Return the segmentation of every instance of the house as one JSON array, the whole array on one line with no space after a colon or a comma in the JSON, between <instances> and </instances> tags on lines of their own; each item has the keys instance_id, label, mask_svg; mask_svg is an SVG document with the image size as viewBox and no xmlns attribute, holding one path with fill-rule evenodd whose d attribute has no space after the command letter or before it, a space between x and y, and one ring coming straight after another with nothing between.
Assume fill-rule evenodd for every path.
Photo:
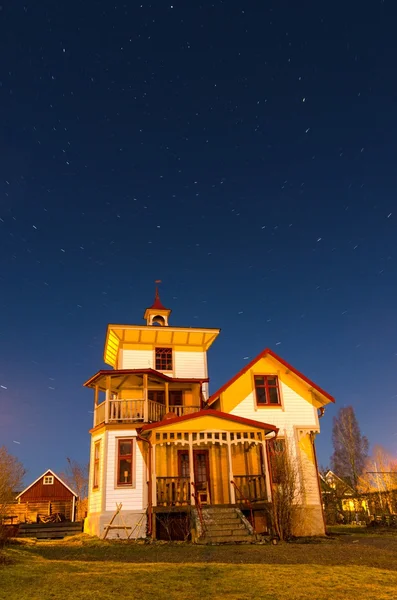
<instances>
[{"instance_id":1,"label":"house","mask_svg":"<svg viewBox=\"0 0 397 600\"><path fill-rule=\"evenodd\" d=\"M77 498L77 494L57 475L51 470L47 470L32 483L16 496L14 503L8 506L7 513L19 522L36 522L40 516L50 516L58 513L64 521L75 521L75 510Z\"/></svg>"},{"instance_id":2,"label":"house","mask_svg":"<svg viewBox=\"0 0 397 600\"><path fill-rule=\"evenodd\" d=\"M207 352L220 333L219 329L170 326L169 321L171 310L163 307L156 287L155 301L144 313L145 325L108 325L104 350L104 361L111 368L99 371L83 385L94 390L94 420L91 439L88 515L85 521L85 531L100 536L110 524L109 536L125 537L164 536L164 530L171 522L174 533L178 524L191 529L195 537L203 536L209 522L220 526L215 528L221 534L220 509L230 516L236 535L239 529L242 536L270 529L269 508L277 478L272 467L272 454L287 445L299 467L299 475L303 488L295 532L310 535L325 534L314 440L320 430L319 419L326 405L334 401L331 396L269 349L262 352L216 392L210 395L207 365ZM120 521L112 518L121 503ZM225 542L221 535L213 538Z\"/></svg>"}]
</instances>

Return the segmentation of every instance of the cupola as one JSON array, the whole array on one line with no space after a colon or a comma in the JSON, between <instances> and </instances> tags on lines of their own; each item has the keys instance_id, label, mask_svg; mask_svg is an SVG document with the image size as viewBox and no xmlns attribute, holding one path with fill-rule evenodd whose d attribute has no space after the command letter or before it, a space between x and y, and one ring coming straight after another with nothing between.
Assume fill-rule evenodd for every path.
<instances>
[{"instance_id":1,"label":"cupola","mask_svg":"<svg viewBox=\"0 0 397 600\"><path fill-rule=\"evenodd\" d=\"M153 304L145 310L144 317L148 326L169 326L168 319L172 311L164 307L159 296L158 285L162 282L159 280L156 281L155 295L155 299Z\"/></svg>"}]
</instances>

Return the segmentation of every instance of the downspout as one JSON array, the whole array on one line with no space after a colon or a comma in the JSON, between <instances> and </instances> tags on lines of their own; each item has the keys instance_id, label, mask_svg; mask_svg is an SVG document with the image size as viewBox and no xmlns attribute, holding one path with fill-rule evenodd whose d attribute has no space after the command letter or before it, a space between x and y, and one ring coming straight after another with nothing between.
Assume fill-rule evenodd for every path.
<instances>
[{"instance_id":1,"label":"downspout","mask_svg":"<svg viewBox=\"0 0 397 600\"><path fill-rule=\"evenodd\" d=\"M151 536L153 529L153 517L152 494L152 445L149 439L143 438L137 431L137 439L148 444L148 489L148 535Z\"/></svg>"},{"instance_id":2,"label":"downspout","mask_svg":"<svg viewBox=\"0 0 397 600\"><path fill-rule=\"evenodd\" d=\"M310 434L310 438L312 445L313 451L314 463L316 471L320 503L324 527L325 534L327 535L327 531L325 515L324 511L322 494L320 478L318 466L317 456L315 444L315 432L311 431ZM324 406L323 409L320 414L319 417L320 419L323 415L325 410Z\"/></svg>"}]
</instances>

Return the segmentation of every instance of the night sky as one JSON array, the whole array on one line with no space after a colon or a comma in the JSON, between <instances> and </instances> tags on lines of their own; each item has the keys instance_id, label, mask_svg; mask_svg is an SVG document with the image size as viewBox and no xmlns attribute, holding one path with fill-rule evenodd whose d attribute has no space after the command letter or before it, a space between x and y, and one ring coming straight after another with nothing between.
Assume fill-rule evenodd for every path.
<instances>
[{"instance_id":1,"label":"night sky","mask_svg":"<svg viewBox=\"0 0 397 600\"><path fill-rule=\"evenodd\" d=\"M107 323L143 323L143 310L154 301L154 279L162 279L161 301L172 310L171 325L222 328L221 334L208 354L212 392L267 346L336 397L336 405L327 409L317 443L320 464L330 464L332 419L339 407L353 404L362 430L373 443L380 443L397 453L397 215L396 182L397 148L396 3L390 0L335 2L305 1L218 1L70 2L14 0L3 5L0 15L0 134L0 441L26 465L28 484L46 469L63 470L67 457L87 462L94 393L81 385L100 368Z\"/></svg>"}]
</instances>

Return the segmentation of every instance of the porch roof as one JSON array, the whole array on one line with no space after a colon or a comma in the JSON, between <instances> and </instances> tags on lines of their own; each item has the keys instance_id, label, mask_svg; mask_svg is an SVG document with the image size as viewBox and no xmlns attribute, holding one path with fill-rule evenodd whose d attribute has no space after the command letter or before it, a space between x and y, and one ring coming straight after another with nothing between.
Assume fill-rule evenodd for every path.
<instances>
[{"instance_id":1,"label":"porch roof","mask_svg":"<svg viewBox=\"0 0 397 600\"><path fill-rule=\"evenodd\" d=\"M203 409L191 414L173 418L165 418L161 421L144 425L140 430L140 433L150 432L155 429L162 428L173 428L177 429L179 424L191 425L188 421L203 420L208 420L208 417L211 417L213 421L222 420L229 423L227 429L230 429L230 422L235 423L246 428L250 428L264 430L266 434L273 432L277 435L279 429L276 426L258 421L249 419L212 409ZM201 428L197 427L196 430Z\"/></svg>"},{"instance_id":2,"label":"porch roof","mask_svg":"<svg viewBox=\"0 0 397 600\"><path fill-rule=\"evenodd\" d=\"M99 371L83 384L84 387L93 387L100 384L105 381L105 378L109 376L112 378L122 378L134 375L141 375L148 374L153 379L179 383L201 383L208 382L209 378L178 378L172 377L150 368L145 369L105 369Z\"/></svg>"}]
</instances>

